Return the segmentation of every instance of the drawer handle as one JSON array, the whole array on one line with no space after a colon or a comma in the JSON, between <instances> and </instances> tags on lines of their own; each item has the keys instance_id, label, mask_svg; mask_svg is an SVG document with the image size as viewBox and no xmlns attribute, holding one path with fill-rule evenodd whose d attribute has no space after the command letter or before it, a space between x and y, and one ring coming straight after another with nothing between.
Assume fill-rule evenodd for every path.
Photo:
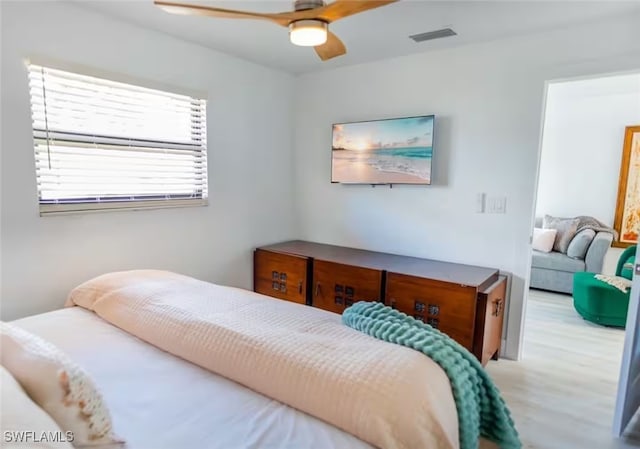
<instances>
[{"instance_id":1,"label":"drawer handle","mask_svg":"<svg viewBox=\"0 0 640 449\"><path fill-rule=\"evenodd\" d=\"M316 284L315 292L315 296L318 296L320 292L320 284L318 281Z\"/></svg>"},{"instance_id":2,"label":"drawer handle","mask_svg":"<svg viewBox=\"0 0 640 449\"><path fill-rule=\"evenodd\" d=\"M301 281L299 281L298 290L299 290L299 294L302 294L302 290L303 282Z\"/></svg>"},{"instance_id":3,"label":"drawer handle","mask_svg":"<svg viewBox=\"0 0 640 449\"><path fill-rule=\"evenodd\" d=\"M497 299L494 303L494 310L492 315L497 317L500 315L504 308L504 301L501 297L500 299Z\"/></svg>"}]
</instances>

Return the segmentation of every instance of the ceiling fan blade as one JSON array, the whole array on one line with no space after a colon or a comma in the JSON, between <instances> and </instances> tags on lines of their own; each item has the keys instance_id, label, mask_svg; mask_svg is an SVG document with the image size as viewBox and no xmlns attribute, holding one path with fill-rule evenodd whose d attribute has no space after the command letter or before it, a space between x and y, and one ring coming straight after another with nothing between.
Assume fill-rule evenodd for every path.
<instances>
[{"instance_id":1,"label":"ceiling fan blade","mask_svg":"<svg viewBox=\"0 0 640 449\"><path fill-rule=\"evenodd\" d=\"M314 47L316 52L322 61L325 61L332 58L346 54L346 49L343 42L333 33L329 31L327 35L327 40L325 44L318 46Z\"/></svg>"},{"instance_id":2,"label":"ceiling fan blade","mask_svg":"<svg viewBox=\"0 0 640 449\"><path fill-rule=\"evenodd\" d=\"M287 26L291 20L288 16L288 13L261 13L246 11L242 11L198 5L169 2L161 0L154 0L154 4L167 12L175 14L208 16L222 18L230 18L239 19L237 18L268 20L275 22L283 26Z\"/></svg>"},{"instance_id":3,"label":"ceiling fan blade","mask_svg":"<svg viewBox=\"0 0 640 449\"><path fill-rule=\"evenodd\" d=\"M316 16L320 19L330 23L343 18L369 10L377 8L397 1L399 0L360 0L356 1L352 0L337 0L317 10L320 13Z\"/></svg>"}]
</instances>

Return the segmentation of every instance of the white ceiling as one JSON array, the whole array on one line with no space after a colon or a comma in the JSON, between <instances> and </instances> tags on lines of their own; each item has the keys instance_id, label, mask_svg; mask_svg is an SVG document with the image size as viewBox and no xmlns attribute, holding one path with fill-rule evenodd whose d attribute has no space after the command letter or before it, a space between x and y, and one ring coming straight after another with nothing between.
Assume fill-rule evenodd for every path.
<instances>
[{"instance_id":1,"label":"white ceiling","mask_svg":"<svg viewBox=\"0 0 640 449\"><path fill-rule=\"evenodd\" d=\"M429 1L405 0L341 20L331 25L331 30L343 40L348 50L347 55L322 63L311 48L297 47L289 43L287 29L268 22L253 20L238 20L168 14L153 5L152 0L128 1L114 0L81 2L83 7L151 29L268 66L294 73L301 73L354 64L455 46L542 31L596 20L609 16L640 12L640 1ZM176 2L196 3L226 8L274 12L292 10L292 2L277 0L251 1L233 0L222 1L172 0ZM457 36L417 44L409 39L409 35L435 30L449 26L457 32Z\"/></svg>"}]
</instances>

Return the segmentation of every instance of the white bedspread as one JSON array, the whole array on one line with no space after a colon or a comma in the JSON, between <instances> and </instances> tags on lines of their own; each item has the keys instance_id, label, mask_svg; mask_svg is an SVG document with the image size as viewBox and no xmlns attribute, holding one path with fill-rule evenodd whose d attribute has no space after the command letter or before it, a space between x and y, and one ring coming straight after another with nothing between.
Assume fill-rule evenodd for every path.
<instances>
[{"instance_id":1,"label":"white bedspread","mask_svg":"<svg viewBox=\"0 0 640 449\"><path fill-rule=\"evenodd\" d=\"M105 274L81 284L70 293L67 304L74 304L93 311L104 320L153 345L324 421L382 449L458 449L458 418L449 380L445 373L433 360L414 350L379 340L343 325L339 315L316 308L274 299L245 290L217 285L167 271L149 270L135 270Z\"/></svg>"},{"instance_id":2,"label":"white bedspread","mask_svg":"<svg viewBox=\"0 0 640 449\"><path fill-rule=\"evenodd\" d=\"M156 348L109 324L92 312L76 307L25 318L13 323L49 340L67 353L90 373L100 388L113 416L116 432L127 440L127 449L307 449L371 449L370 445L332 426Z\"/></svg>"}]
</instances>

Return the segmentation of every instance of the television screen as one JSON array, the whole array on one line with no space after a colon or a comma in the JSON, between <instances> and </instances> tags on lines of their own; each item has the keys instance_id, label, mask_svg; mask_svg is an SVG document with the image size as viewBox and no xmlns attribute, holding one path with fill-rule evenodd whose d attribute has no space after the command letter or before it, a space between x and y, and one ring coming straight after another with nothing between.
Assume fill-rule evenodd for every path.
<instances>
[{"instance_id":1,"label":"television screen","mask_svg":"<svg viewBox=\"0 0 640 449\"><path fill-rule=\"evenodd\" d=\"M434 124L434 115L337 124L333 124L332 151L332 183L374 184L431 184L432 151Z\"/></svg>"}]
</instances>

